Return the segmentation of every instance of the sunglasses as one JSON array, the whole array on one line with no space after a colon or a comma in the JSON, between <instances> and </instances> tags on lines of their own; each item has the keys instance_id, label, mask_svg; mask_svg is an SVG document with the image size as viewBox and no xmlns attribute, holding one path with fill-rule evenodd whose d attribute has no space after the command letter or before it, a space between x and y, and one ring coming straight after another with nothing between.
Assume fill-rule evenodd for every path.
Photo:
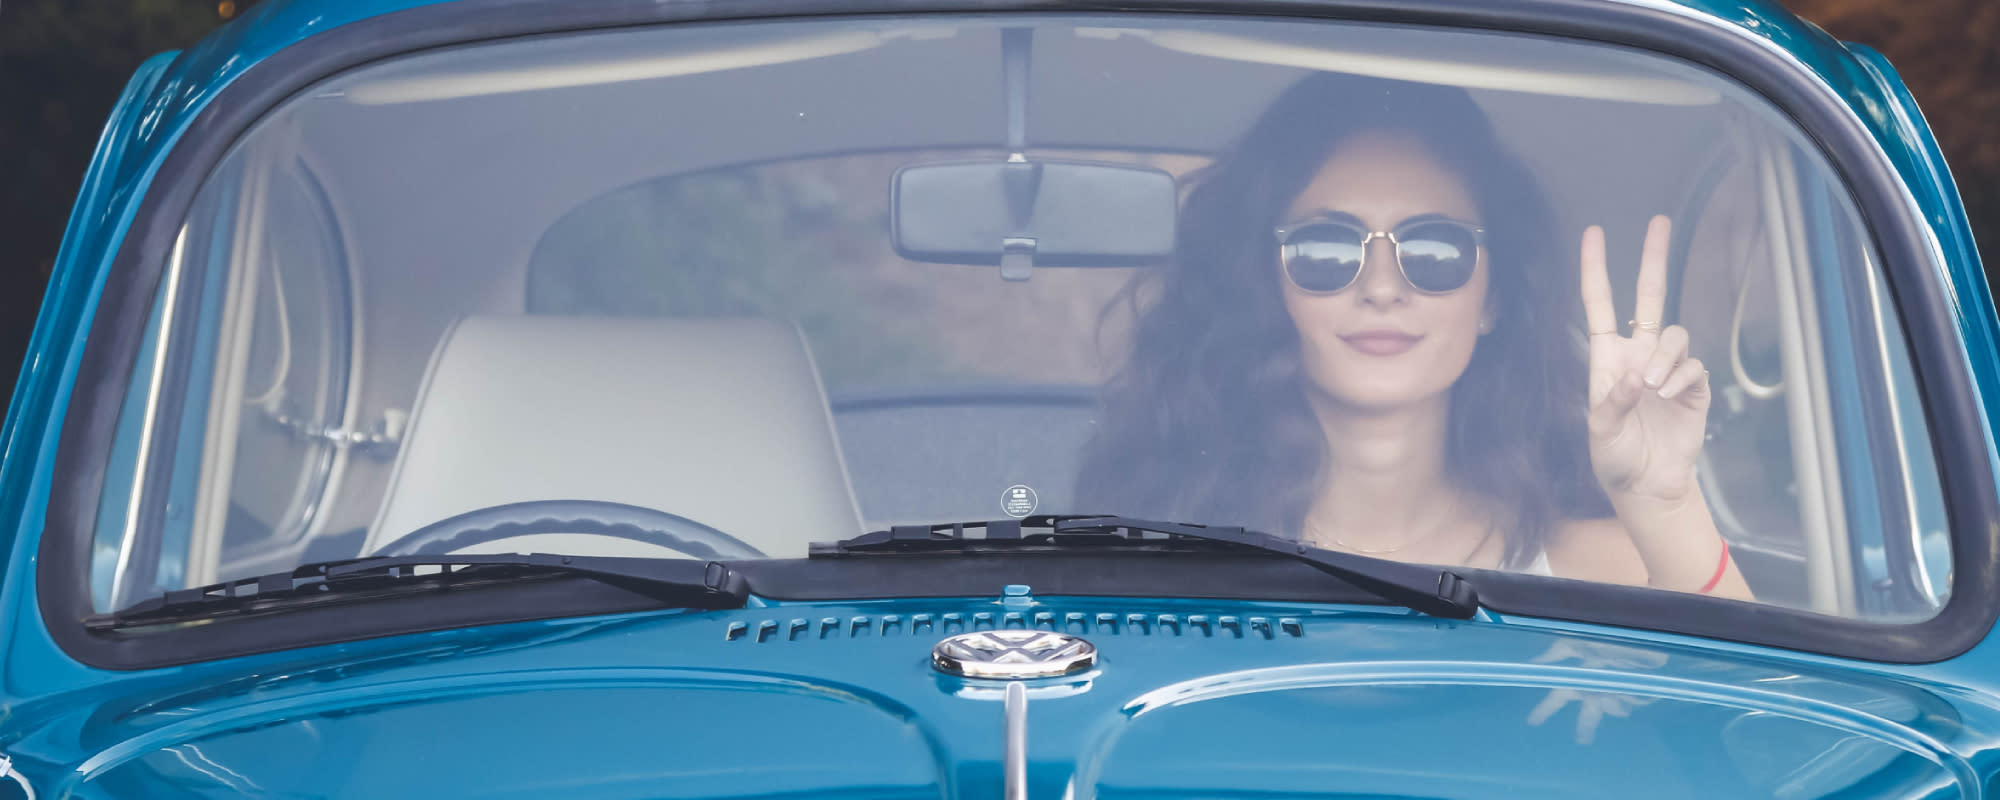
<instances>
[{"instance_id":1,"label":"sunglasses","mask_svg":"<svg viewBox=\"0 0 2000 800\"><path fill-rule=\"evenodd\" d=\"M1396 263L1405 281L1420 293L1445 294L1464 287L1473 277L1485 229L1472 224L1449 219L1420 218L1402 223L1389 232L1373 231L1352 222L1332 220L1304 222L1275 229L1285 274L1295 287L1310 294L1329 294L1341 291L1355 283L1364 267L1369 243L1381 236L1395 245Z\"/></svg>"}]
</instances>

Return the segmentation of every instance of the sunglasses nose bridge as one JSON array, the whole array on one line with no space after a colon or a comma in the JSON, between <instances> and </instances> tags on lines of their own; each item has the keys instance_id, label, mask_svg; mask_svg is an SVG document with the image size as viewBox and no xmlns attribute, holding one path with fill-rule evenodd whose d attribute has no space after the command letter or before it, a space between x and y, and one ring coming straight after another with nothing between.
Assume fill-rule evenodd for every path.
<instances>
[{"instance_id":1,"label":"sunglasses nose bridge","mask_svg":"<svg viewBox=\"0 0 2000 800\"><path fill-rule=\"evenodd\" d=\"M1403 274L1400 263L1399 245L1392 232L1372 231L1364 234L1362 239L1363 265L1354 282L1362 292L1364 300L1395 300L1414 290Z\"/></svg>"}]
</instances>

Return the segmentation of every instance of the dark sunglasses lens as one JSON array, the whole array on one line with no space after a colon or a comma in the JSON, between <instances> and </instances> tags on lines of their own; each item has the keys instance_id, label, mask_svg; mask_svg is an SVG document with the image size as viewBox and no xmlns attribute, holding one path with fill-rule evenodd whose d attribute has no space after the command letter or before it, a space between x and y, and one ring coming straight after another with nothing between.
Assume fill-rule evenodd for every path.
<instances>
[{"instance_id":1,"label":"dark sunglasses lens","mask_svg":"<svg viewBox=\"0 0 2000 800\"><path fill-rule=\"evenodd\" d=\"M1472 279L1477 259L1477 242L1473 231L1463 226L1447 223L1424 223L1398 233L1398 254L1404 274L1411 285L1422 291L1435 293L1452 291L1462 287Z\"/></svg>"},{"instance_id":2,"label":"dark sunglasses lens","mask_svg":"<svg viewBox=\"0 0 2000 800\"><path fill-rule=\"evenodd\" d=\"M1288 235L1281 246L1283 264L1291 281L1301 289L1310 292L1331 292L1340 290L1353 282L1361 270L1365 256L1362 231L1344 225L1321 223L1302 227Z\"/></svg>"}]
</instances>

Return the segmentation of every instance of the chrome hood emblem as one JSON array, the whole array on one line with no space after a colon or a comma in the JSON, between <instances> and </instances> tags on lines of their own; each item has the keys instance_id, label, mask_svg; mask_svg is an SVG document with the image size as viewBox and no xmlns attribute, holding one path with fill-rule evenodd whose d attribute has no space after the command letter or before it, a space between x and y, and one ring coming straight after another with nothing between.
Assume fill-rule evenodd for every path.
<instances>
[{"instance_id":1,"label":"chrome hood emblem","mask_svg":"<svg viewBox=\"0 0 2000 800\"><path fill-rule=\"evenodd\" d=\"M1025 630L995 630L956 635L943 640L933 648L932 661L934 667L945 673L975 678L1020 679L1061 676L1090 669L1096 662L1096 647L1082 638L1049 631Z\"/></svg>"}]
</instances>

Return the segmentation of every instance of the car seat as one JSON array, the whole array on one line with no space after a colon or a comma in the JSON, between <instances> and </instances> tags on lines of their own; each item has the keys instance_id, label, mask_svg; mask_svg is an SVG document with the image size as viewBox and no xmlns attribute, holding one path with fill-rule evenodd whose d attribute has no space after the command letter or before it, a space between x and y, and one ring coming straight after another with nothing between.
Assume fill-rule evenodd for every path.
<instances>
[{"instance_id":1,"label":"car seat","mask_svg":"<svg viewBox=\"0 0 2000 800\"><path fill-rule=\"evenodd\" d=\"M425 372L410 423L364 551L370 553L427 524L480 508L532 500L602 500L667 511L719 529L773 557L803 557L809 542L847 538L860 532L861 524L814 361L798 329L782 321L740 318L604 318L531 316L468 316L443 335ZM571 554L680 556L662 548L610 537L554 532L513 537L475 549L479 552L559 552Z\"/></svg>"}]
</instances>

